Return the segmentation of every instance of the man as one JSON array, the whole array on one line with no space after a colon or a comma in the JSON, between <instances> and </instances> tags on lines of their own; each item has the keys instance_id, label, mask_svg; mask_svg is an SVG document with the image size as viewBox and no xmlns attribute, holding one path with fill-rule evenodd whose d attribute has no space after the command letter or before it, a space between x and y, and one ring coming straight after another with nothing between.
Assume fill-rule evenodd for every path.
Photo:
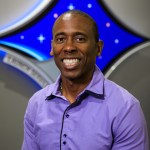
<instances>
[{"instance_id":1,"label":"man","mask_svg":"<svg viewBox=\"0 0 150 150\"><path fill-rule=\"evenodd\" d=\"M55 62L61 73L56 82L39 91L31 97L25 114L24 123L24 140L22 150L148 150L148 141L146 125L144 117L138 100L124 89L109 80L105 79L99 68L95 64L96 56L100 56L103 45L102 41L99 41L99 38L97 26L94 20L89 16L83 12L77 10L73 10L64 13L55 21L53 28L53 32L52 49L50 53L54 58Z\"/></svg>"}]
</instances>

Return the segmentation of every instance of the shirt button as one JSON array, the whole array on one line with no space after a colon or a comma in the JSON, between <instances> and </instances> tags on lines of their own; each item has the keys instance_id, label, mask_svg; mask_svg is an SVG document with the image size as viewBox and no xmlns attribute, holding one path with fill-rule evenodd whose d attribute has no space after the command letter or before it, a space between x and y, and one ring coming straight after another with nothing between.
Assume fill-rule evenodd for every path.
<instances>
[{"instance_id":1,"label":"shirt button","mask_svg":"<svg viewBox=\"0 0 150 150\"><path fill-rule=\"evenodd\" d=\"M62 135L65 137L67 137L67 134Z\"/></svg>"},{"instance_id":2,"label":"shirt button","mask_svg":"<svg viewBox=\"0 0 150 150\"><path fill-rule=\"evenodd\" d=\"M66 114L66 117L69 118L69 114Z\"/></svg>"},{"instance_id":3,"label":"shirt button","mask_svg":"<svg viewBox=\"0 0 150 150\"><path fill-rule=\"evenodd\" d=\"M63 141L64 146L66 143L66 141Z\"/></svg>"}]
</instances>

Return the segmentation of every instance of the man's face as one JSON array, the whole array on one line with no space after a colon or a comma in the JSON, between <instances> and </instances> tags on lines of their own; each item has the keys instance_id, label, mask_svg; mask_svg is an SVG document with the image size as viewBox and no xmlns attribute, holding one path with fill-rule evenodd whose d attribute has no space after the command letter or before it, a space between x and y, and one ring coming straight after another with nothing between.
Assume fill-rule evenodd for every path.
<instances>
[{"instance_id":1,"label":"man's face","mask_svg":"<svg viewBox=\"0 0 150 150\"><path fill-rule=\"evenodd\" d=\"M55 62L61 72L62 77L70 79L81 79L79 80L85 79L92 75L94 69L96 57L100 53L101 49L101 44L98 42L96 42L91 21L87 18L80 15L71 14L67 14L57 20L54 26L53 31L53 37L51 55L53 55L55 60Z\"/></svg>"}]
</instances>

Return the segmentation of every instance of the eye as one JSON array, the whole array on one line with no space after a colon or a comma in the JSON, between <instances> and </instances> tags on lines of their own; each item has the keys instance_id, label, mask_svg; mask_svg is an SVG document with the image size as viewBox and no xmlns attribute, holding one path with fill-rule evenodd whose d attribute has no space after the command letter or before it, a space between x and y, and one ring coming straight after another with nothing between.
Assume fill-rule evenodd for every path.
<instances>
[{"instance_id":1,"label":"eye","mask_svg":"<svg viewBox=\"0 0 150 150\"><path fill-rule=\"evenodd\" d=\"M60 43L64 42L64 38L57 38L57 42Z\"/></svg>"},{"instance_id":2,"label":"eye","mask_svg":"<svg viewBox=\"0 0 150 150\"><path fill-rule=\"evenodd\" d=\"M64 43L65 39L66 40L65 36L60 35L55 38L55 42L59 44Z\"/></svg>"},{"instance_id":3,"label":"eye","mask_svg":"<svg viewBox=\"0 0 150 150\"><path fill-rule=\"evenodd\" d=\"M86 38L85 37L81 35L77 35L75 38L76 42L80 43L84 43L86 40Z\"/></svg>"}]
</instances>

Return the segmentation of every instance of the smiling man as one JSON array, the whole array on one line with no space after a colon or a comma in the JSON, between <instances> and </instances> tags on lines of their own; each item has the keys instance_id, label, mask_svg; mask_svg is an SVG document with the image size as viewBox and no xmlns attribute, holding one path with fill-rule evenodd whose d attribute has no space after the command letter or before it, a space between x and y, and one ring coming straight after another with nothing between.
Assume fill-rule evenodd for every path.
<instances>
[{"instance_id":1,"label":"smiling man","mask_svg":"<svg viewBox=\"0 0 150 150\"><path fill-rule=\"evenodd\" d=\"M57 20L54 25L53 30L53 35L52 46L53 48L50 55L54 55L54 57L56 64L61 72L61 78L63 85L62 83L63 88L62 93L68 100L71 103L75 102L78 95L89 83L91 81L95 67L96 56L100 55L102 47L102 41L98 40L97 28L94 22L85 16L82 15L77 13L66 13Z\"/></svg>"},{"instance_id":2,"label":"smiling man","mask_svg":"<svg viewBox=\"0 0 150 150\"><path fill-rule=\"evenodd\" d=\"M67 12L66 12L59 17L54 24L53 29L52 49L50 53L54 58L56 64L60 71L60 75L56 81L56 82L35 93L30 100L25 114L24 123L24 141L22 146L22 150L148 150L148 140L146 124L139 102L136 98L124 89L111 81L105 79L99 68L95 65L96 57L100 55L103 46L103 42L99 40L98 28L94 20L87 14L78 10L72 10Z\"/></svg>"}]
</instances>

